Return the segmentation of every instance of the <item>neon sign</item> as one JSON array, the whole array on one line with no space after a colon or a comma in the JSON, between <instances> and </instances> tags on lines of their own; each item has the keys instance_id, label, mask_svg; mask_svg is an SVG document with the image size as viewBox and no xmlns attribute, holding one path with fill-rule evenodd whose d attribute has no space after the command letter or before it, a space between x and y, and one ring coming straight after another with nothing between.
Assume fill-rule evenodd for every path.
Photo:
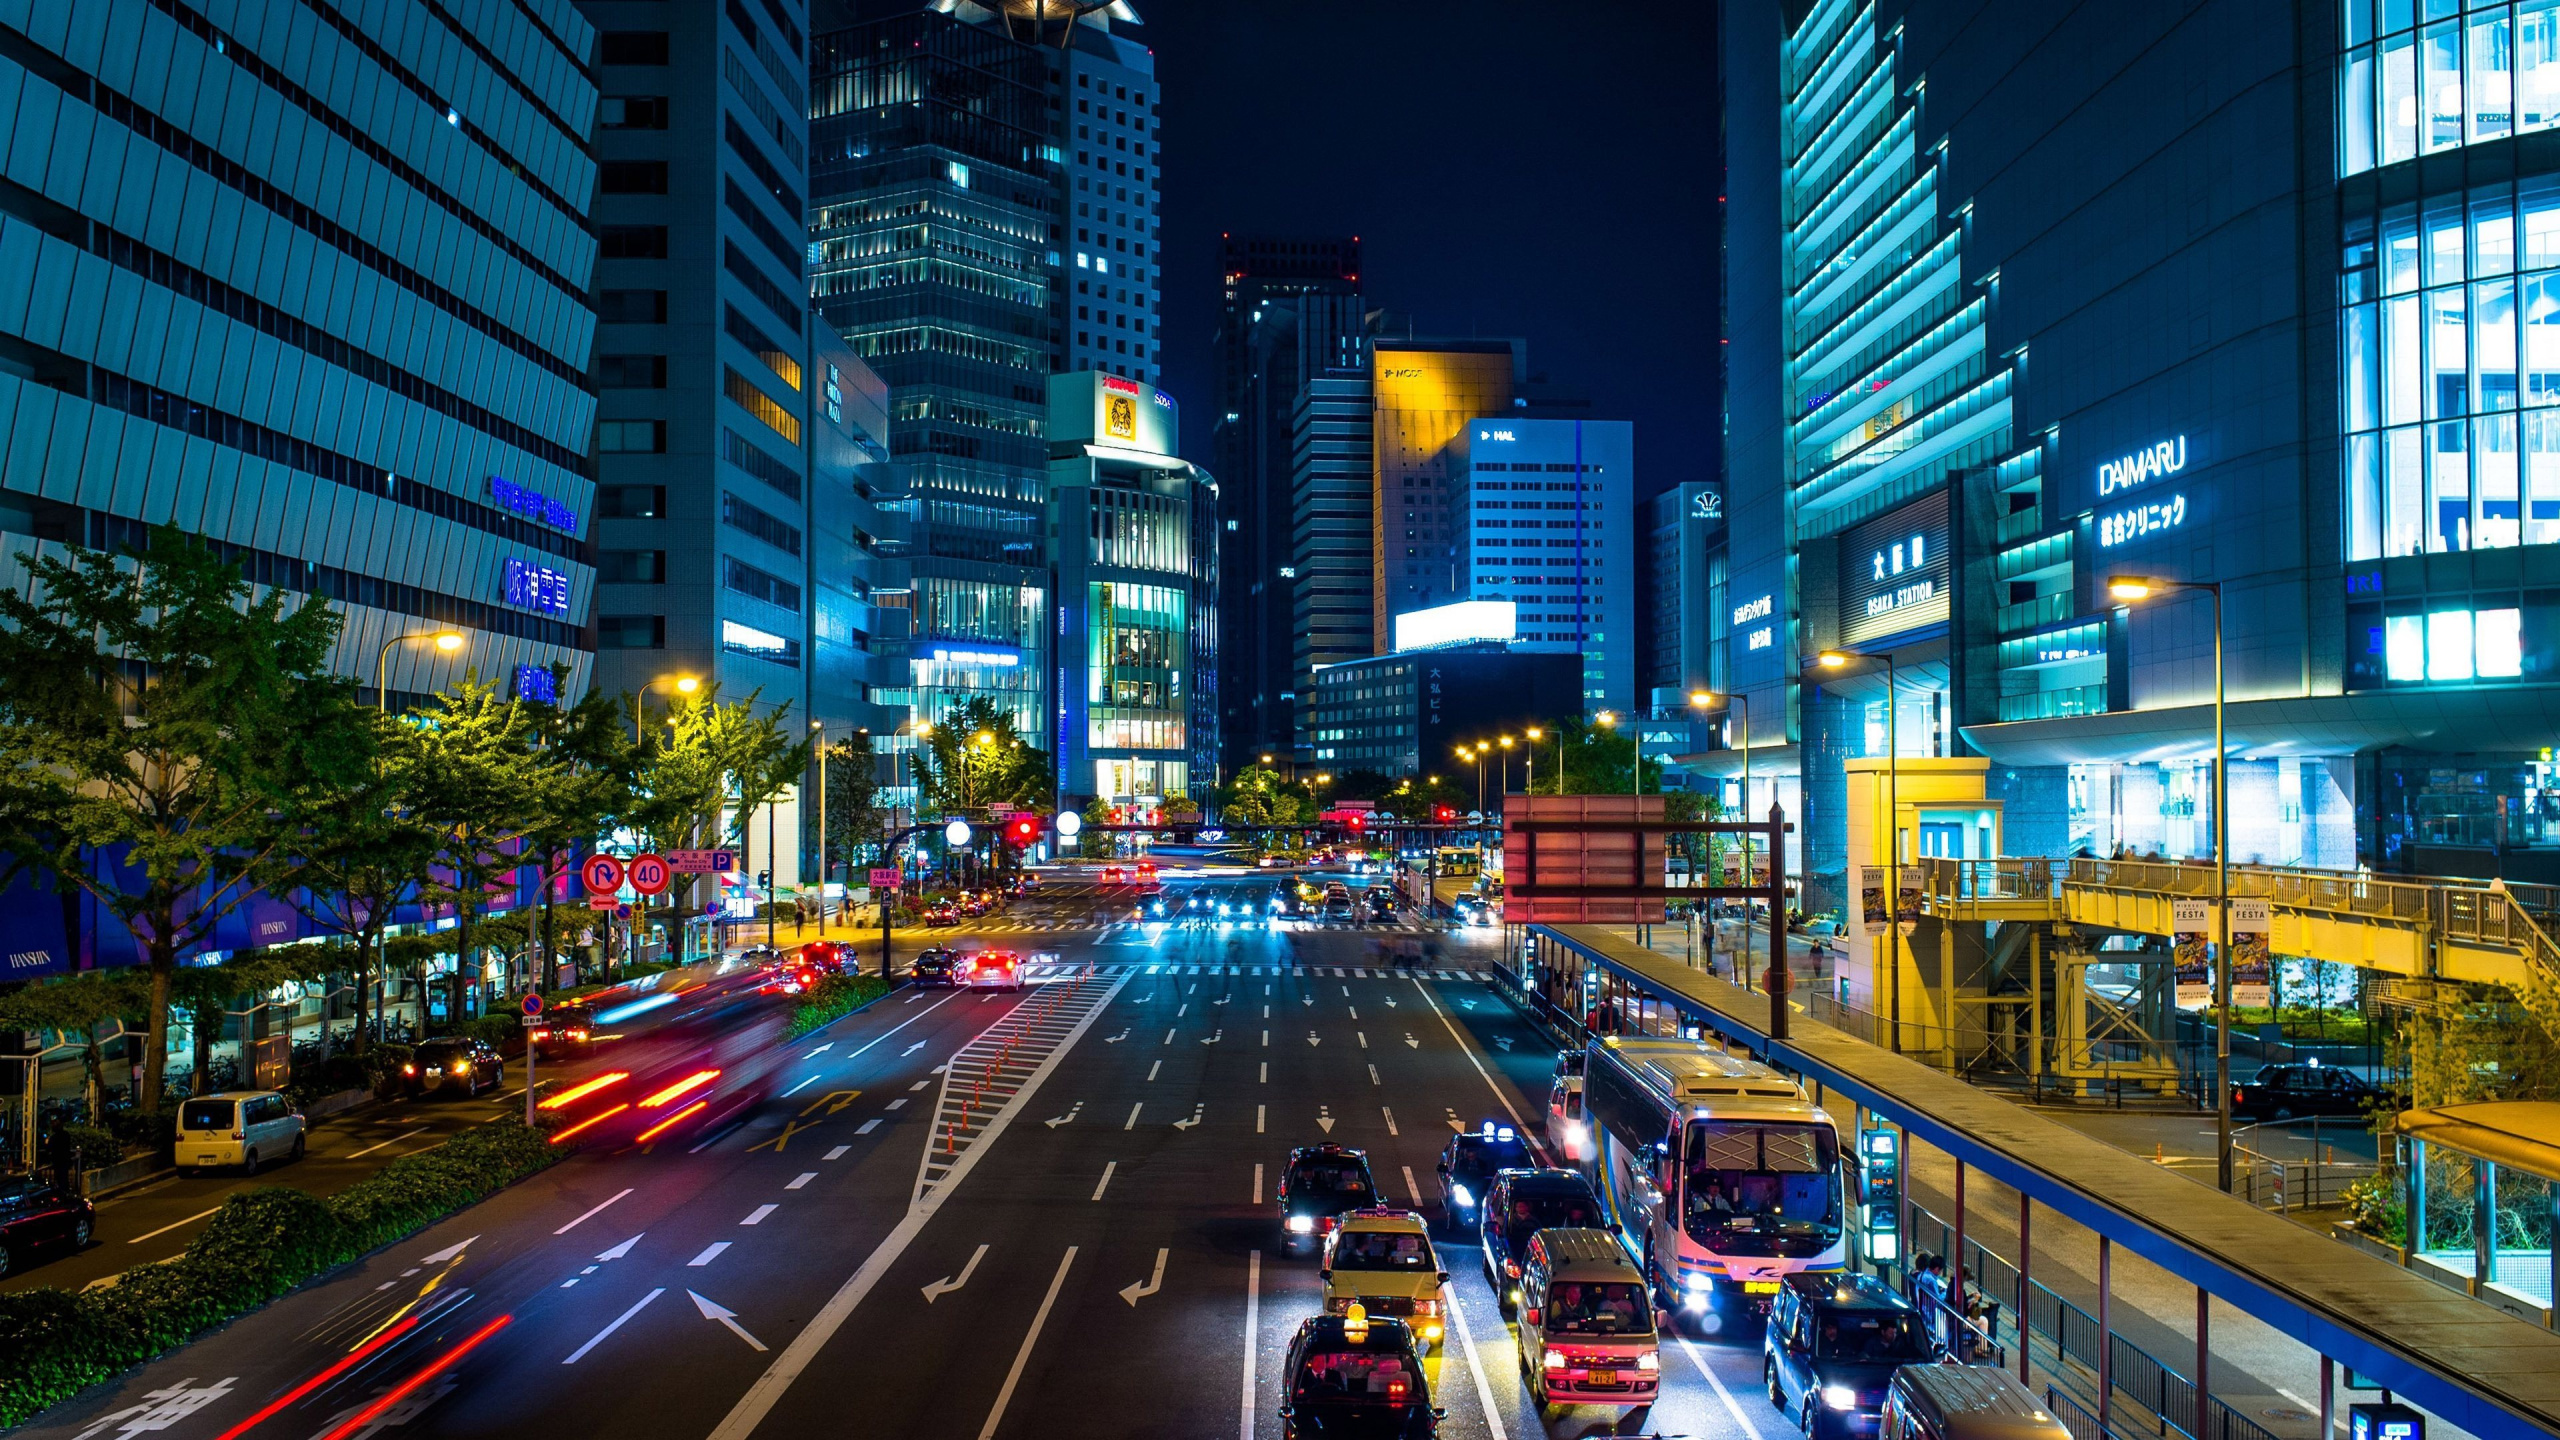
<instances>
[{"instance_id":1,"label":"neon sign","mask_svg":"<svg viewBox=\"0 0 2560 1440\"><path fill-rule=\"evenodd\" d=\"M503 592L506 603L525 609L542 611L557 615L566 615L570 608L571 581L569 576L551 568L509 557L503 563Z\"/></svg>"},{"instance_id":2,"label":"neon sign","mask_svg":"<svg viewBox=\"0 0 2560 1440\"><path fill-rule=\"evenodd\" d=\"M2175 528L2183 524L2189 513L2188 499L2182 494L2174 494L2164 500L2136 506L2101 517L2097 521L2098 543L2103 548L2110 548L2145 536Z\"/></svg>"},{"instance_id":3,"label":"neon sign","mask_svg":"<svg viewBox=\"0 0 2560 1440\"><path fill-rule=\"evenodd\" d=\"M503 510L575 535L578 527L576 512L570 507L493 474L486 482L494 505Z\"/></svg>"},{"instance_id":4,"label":"neon sign","mask_svg":"<svg viewBox=\"0 0 2560 1440\"><path fill-rule=\"evenodd\" d=\"M2187 464L2187 440L2182 434L2170 440L2162 441L2117 459L2102 463L2097 468L2097 494L2102 497L2146 483L2150 480L2181 472Z\"/></svg>"}]
</instances>

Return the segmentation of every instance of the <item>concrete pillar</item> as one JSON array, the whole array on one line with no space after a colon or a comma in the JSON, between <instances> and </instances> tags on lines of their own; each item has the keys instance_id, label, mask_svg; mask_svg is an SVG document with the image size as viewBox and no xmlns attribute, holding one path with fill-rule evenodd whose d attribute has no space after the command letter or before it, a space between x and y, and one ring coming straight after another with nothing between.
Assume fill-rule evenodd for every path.
<instances>
[{"instance_id":1,"label":"concrete pillar","mask_svg":"<svg viewBox=\"0 0 2560 1440\"><path fill-rule=\"evenodd\" d=\"M2102 1233L2098 1240L2098 1300L2097 1323L2098 1332L2097 1383L2098 1424L2101 1435L2106 1434L2111 1409L2113 1380L2112 1363L2111 1286L2112 1241Z\"/></svg>"}]
</instances>

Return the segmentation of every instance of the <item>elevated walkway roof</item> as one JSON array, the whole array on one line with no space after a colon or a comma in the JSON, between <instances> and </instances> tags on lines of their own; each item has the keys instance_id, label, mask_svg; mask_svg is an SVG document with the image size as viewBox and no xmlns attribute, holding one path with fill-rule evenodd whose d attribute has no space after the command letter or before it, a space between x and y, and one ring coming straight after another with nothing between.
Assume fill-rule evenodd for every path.
<instances>
[{"instance_id":1,"label":"elevated walkway roof","mask_svg":"<svg viewBox=\"0 0 2560 1440\"><path fill-rule=\"evenodd\" d=\"M2506 1167L2560 1183L2560 1101L2478 1101L2414 1109L2401 1113L2396 1120L2397 1131L2436 1146L2485 1159Z\"/></svg>"},{"instance_id":2,"label":"elevated walkway roof","mask_svg":"<svg viewBox=\"0 0 2560 1440\"><path fill-rule=\"evenodd\" d=\"M1597 926L1534 926L1532 933L1555 941L1696 1017L1721 1036L1871 1108L1917 1137L2478 1436L2560 1435L2560 1336L2506 1314L1931 1069L1795 1014L1787 1042L1770 1041L1767 999L1620 939Z\"/></svg>"}]
</instances>

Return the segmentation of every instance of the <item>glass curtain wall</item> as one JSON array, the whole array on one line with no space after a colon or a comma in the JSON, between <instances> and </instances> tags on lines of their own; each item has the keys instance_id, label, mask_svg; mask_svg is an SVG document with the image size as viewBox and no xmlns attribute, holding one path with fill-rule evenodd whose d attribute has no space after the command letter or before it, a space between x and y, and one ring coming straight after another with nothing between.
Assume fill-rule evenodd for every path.
<instances>
[{"instance_id":1,"label":"glass curtain wall","mask_svg":"<svg viewBox=\"0 0 2560 1440\"><path fill-rule=\"evenodd\" d=\"M2461 4L2458 0L2344 0L2344 33L2348 48L2341 68L2340 175L2348 175L2462 146L2560 126L2560 0Z\"/></svg>"}]
</instances>

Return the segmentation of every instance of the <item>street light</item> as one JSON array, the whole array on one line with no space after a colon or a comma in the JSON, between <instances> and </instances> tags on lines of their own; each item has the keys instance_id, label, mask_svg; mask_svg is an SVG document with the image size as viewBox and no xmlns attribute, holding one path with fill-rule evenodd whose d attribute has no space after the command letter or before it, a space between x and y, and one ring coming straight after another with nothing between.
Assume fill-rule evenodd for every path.
<instances>
[{"instance_id":1,"label":"street light","mask_svg":"<svg viewBox=\"0 0 2560 1440\"><path fill-rule=\"evenodd\" d=\"M2176 581L2137 576L2113 576L2106 584L2111 599L2128 606L2165 593L2201 591L2210 594L2213 614L2214 731L2213 832L2216 920L2215 951L2217 1170L2219 1188L2229 1193L2234 1180L2230 1067L2232 976L2229 923L2227 750L2225 722L2224 607L2221 583Z\"/></svg>"},{"instance_id":2,"label":"street light","mask_svg":"<svg viewBox=\"0 0 2560 1440\"><path fill-rule=\"evenodd\" d=\"M690 696L700 689L700 680L692 675L659 676L643 684L635 700L635 745L642 739L642 724L646 696L652 690L662 686L669 686L677 693Z\"/></svg>"},{"instance_id":3,"label":"street light","mask_svg":"<svg viewBox=\"0 0 2560 1440\"><path fill-rule=\"evenodd\" d=\"M1898 708L1893 657L1889 652L1871 653L1825 650L1816 655L1816 663L1825 669L1840 669L1855 662L1882 663L1886 673L1886 703L1888 726L1888 839L1885 887L1888 939L1891 955L1889 986L1893 1053L1902 1053L1900 1000L1902 963L1899 906L1900 837L1898 799Z\"/></svg>"},{"instance_id":4,"label":"street light","mask_svg":"<svg viewBox=\"0 0 2560 1440\"><path fill-rule=\"evenodd\" d=\"M816 740L819 765L818 803L820 823L819 846L819 903L818 908L819 932L822 937L826 934L828 855L827 807L827 752L823 735L823 720L813 717L809 724Z\"/></svg>"},{"instance_id":5,"label":"street light","mask_svg":"<svg viewBox=\"0 0 2560 1440\"><path fill-rule=\"evenodd\" d=\"M1507 795L1508 773L1508 753L1515 745L1517 737L1510 735L1499 736L1498 743L1504 752L1501 762L1501 781L1503 793Z\"/></svg>"},{"instance_id":6,"label":"street light","mask_svg":"<svg viewBox=\"0 0 2560 1440\"><path fill-rule=\"evenodd\" d=\"M1641 718L1632 716L1631 737L1634 747L1632 766L1631 794L1641 796ZM1595 722L1613 731L1619 718L1614 711L1601 710L1594 717Z\"/></svg>"},{"instance_id":7,"label":"street light","mask_svg":"<svg viewBox=\"0 0 2560 1440\"><path fill-rule=\"evenodd\" d=\"M1544 737L1542 729L1537 726L1525 727L1524 734L1528 743L1524 757L1526 768L1525 790L1534 795L1534 759L1536 742ZM1562 774L1559 766L1559 780Z\"/></svg>"},{"instance_id":8,"label":"street light","mask_svg":"<svg viewBox=\"0 0 2560 1440\"><path fill-rule=\"evenodd\" d=\"M377 655L377 692L378 712L387 714L387 657L391 650L400 644L417 641L430 641L439 652L451 654L461 650L467 639L456 631L444 630L432 632L413 632L391 637L382 644Z\"/></svg>"},{"instance_id":9,"label":"street light","mask_svg":"<svg viewBox=\"0 0 2560 1440\"><path fill-rule=\"evenodd\" d=\"M1752 803L1751 790L1749 731L1747 697L1739 693L1718 694L1701 688L1688 696L1692 709L1705 711L1720 707L1739 713L1743 727L1742 764L1741 780L1742 786L1741 809L1745 817L1749 815ZM1751 835L1747 832L1743 835L1744 855L1744 883L1750 883L1751 865Z\"/></svg>"}]
</instances>

